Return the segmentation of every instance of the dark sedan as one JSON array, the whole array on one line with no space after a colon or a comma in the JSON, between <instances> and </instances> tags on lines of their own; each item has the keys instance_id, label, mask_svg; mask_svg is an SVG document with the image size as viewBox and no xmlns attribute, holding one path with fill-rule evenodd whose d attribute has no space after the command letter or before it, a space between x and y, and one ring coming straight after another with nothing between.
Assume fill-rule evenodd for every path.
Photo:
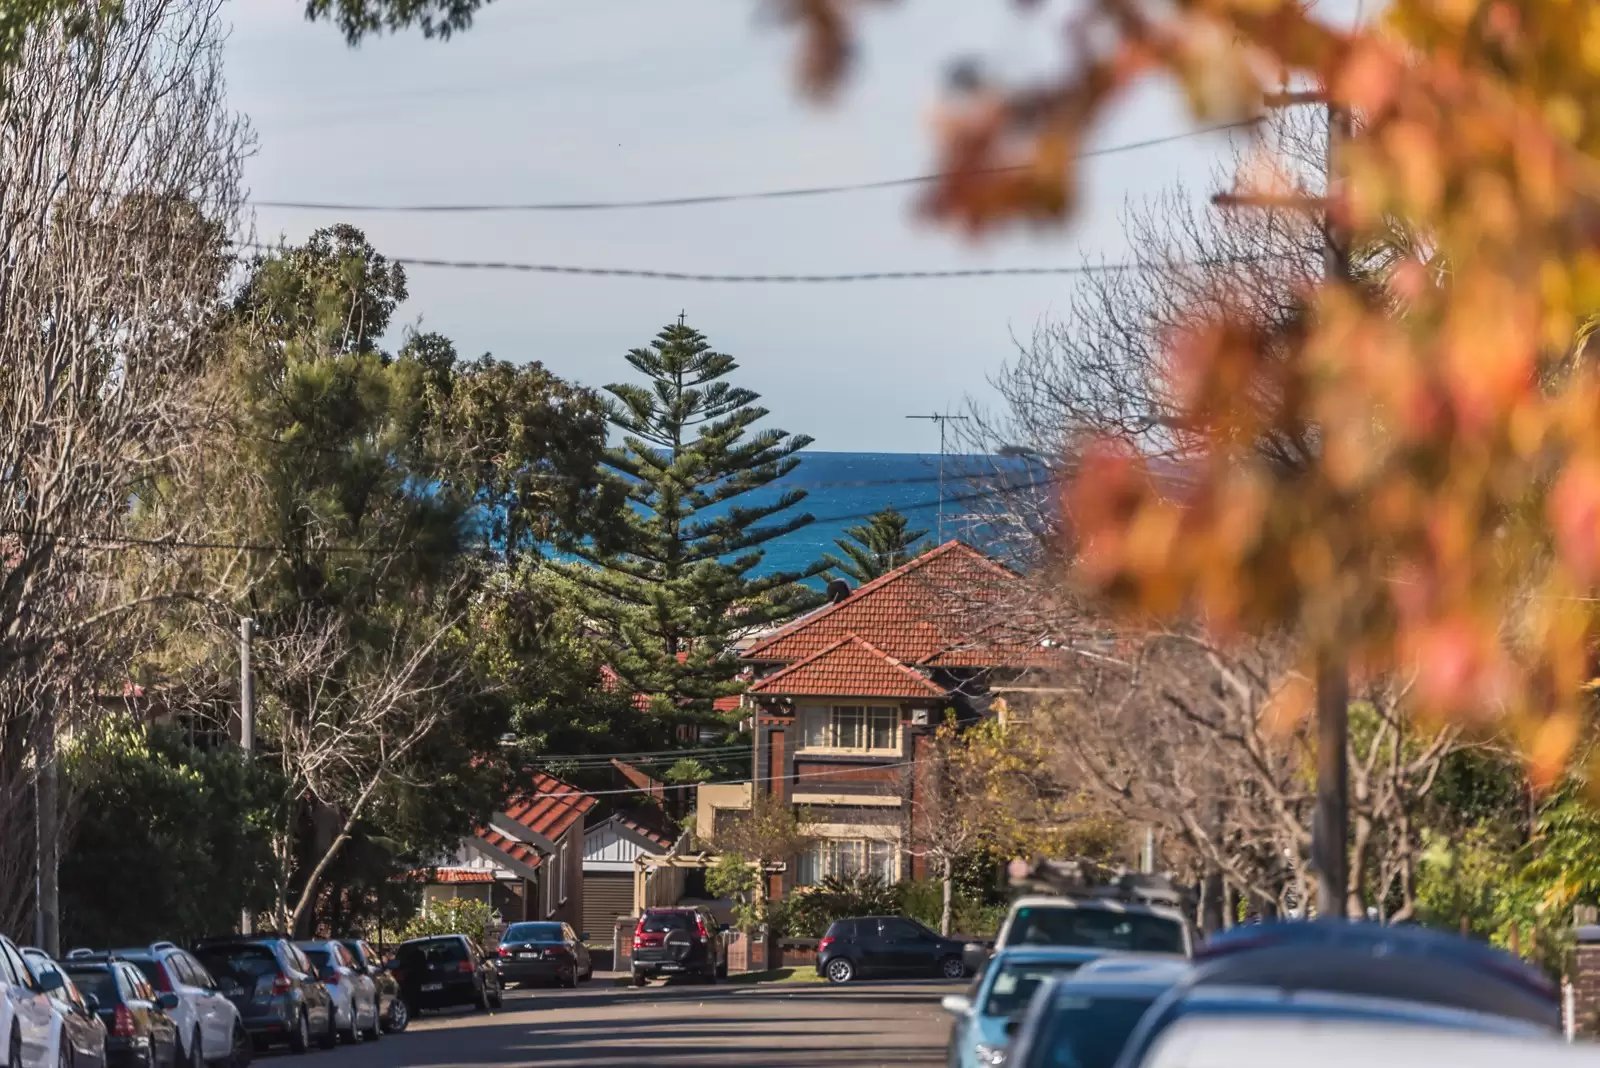
<instances>
[{"instance_id":1,"label":"dark sedan","mask_svg":"<svg viewBox=\"0 0 1600 1068\"><path fill-rule=\"evenodd\" d=\"M399 945L391 969L411 1015L423 1010L469 1004L484 1012L501 1006L502 990L498 973L490 957L486 956L472 940L463 935L449 934L410 940Z\"/></svg>"},{"instance_id":2,"label":"dark sedan","mask_svg":"<svg viewBox=\"0 0 1600 1068\"><path fill-rule=\"evenodd\" d=\"M592 978L593 969L588 948L568 924L557 922L519 922L509 926L502 935L497 952L498 970L503 981L522 983L545 982L568 987Z\"/></svg>"},{"instance_id":3,"label":"dark sedan","mask_svg":"<svg viewBox=\"0 0 1600 1068\"><path fill-rule=\"evenodd\" d=\"M914 920L902 917L863 917L836 921L828 929L818 945L817 971L832 982L841 984L866 975L934 975L949 979L959 979L968 972L963 960L963 943L943 937Z\"/></svg>"},{"instance_id":4,"label":"dark sedan","mask_svg":"<svg viewBox=\"0 0 1600 1068\"><path fill-rule=\"evenodd\" d=\"M177 1061L177 1028L167 1011L178 1006L177 994L154 992L143 973L132 965L119 961L79 962L64 962L63 970L99 1016L106 1029L106 1059L110 1068L173 1068Z\"/></svg>"}]
</instances>

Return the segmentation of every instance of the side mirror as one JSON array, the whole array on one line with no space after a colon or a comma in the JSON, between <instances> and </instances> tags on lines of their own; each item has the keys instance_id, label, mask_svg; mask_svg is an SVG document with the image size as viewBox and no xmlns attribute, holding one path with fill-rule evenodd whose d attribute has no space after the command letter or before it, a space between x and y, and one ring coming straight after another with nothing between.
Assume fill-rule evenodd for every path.
<instances>
[{"instance_id":1,"label":"side mirror","mask_svg":"<svg viewBox=\"0 0 1600 1068\"><path fill-rule=\"evenodd\" d=\"M958 1016L970 1014L973 1006L970 998L962 994L951 994L944 996L941 1000L941 1007L945 1012Z\"/></svg>"},{"instance_id":2,"label":"side mirror","mask_svg":"<svg viewBox=\"0 0 1600 1068\"><path fill-rule=\"evenodd\" d=\"M1021 1028L1023 1022L1021 1015L1016 1015L1008 1018L1004 1026L1005 1033L1008 1037L1013 1038L1017 1035Z\"/></svg>"},{"instance_id":3,"label":"side mirror","mask_svg":"<svg viewBox=\"0 0 1600 1068\"><path fill-rule=\"evenodd\" d=\"M177 994L172 992L165 992L159 994L156 999L156 1003L162 1010L170 1012L178 1007L180 1002Z\"/></svg>"},{"instance_id":4,"label":"side mirror","mask_svg":"<svg viewBox=\"0 0 1600 1068\"><path fill-rule=\"evenodd\" d=\"M37 984L40 992L49 993L62 989L65 985L65 980L59 971L52 969L43 972L38 978Z\"/></svg>"},{"instance_id":5,"label":"side mirror","mask_svg":"<svg viewBox=\"0 0 1600 1068\"><path fill-rule=\"evenodd\" d=\"M95 1014L99 1012L101 1006L97 995L90 993L84 996L84 1000L86 1009L89 1014Z\"/></svg>"}]
</instances>

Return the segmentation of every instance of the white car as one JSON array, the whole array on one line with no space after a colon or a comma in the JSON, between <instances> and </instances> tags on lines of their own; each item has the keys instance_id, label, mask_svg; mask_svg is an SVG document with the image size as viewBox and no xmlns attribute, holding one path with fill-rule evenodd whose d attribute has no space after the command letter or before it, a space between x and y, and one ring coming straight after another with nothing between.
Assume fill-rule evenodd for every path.
<instances>
[{"instance_id":1,"label":"white car","mask_svg":"<svg viewBox=\"0 0 1600 1068\"><path fill-rule=\"evenodd\" d=\"M1554 1036L1537 1034L1489 1033L1442 1024L1419 1026L1348 1019L1285 1016L1274 1017L1194 1017L1178 1021L1161 1035L1142 1062L1143 1068L1300 1068L1428 1068L1436 1065L1451 1068L1583 1068L1594 1063L1595 1053L1588 1045L1571 1045Z\"/></svg>"},{"instance_id":2,"label":"white car","mask_svg":"<svg viewBox=\"0 0 1600 1068\"><path fill-rule=\"evenodd\" d=\"M379 998L375 981L358 967L348 948L340 940L304 940L295 943L315 968L317 977L328 991L333 1001L337 1030L344 1041L353 1043L368 1039L375 1040L381 1036L382 1021L378 1005Z\"/></svg>"},{"instance_id":3,"label":"white car","mask_svg":"<svg viewBox=\"0 0 1600 1068\"><path fill-rule=\"evenodd\" d=\"M0 1050L5 1068L34 1068L48 1063L54 1014L48 998L39 988L19 949L8 939L0 934Z\"/></svg>"},{"instance_id":4,"label":"white car","mask_svg":"<svg viewBox=\"0 0 1600 1068\"><path fill-rule=\"evenodd\" d=\"M107 1058L106 1029L96 1010L81 994L71 979L50 956L37 948L23 948L21 952L36 986L44 993L51 1012L51 1028L41 1064L49 1068L105 1068Z\"/></svg>"},{"instance_id":5,"label":"white car","mask_svg":"<svg viewBox=\"0 0 1600 1068\"><path fill-rule=\"evenodd\" d=\"M204 1068L208 1065L241 1065L249 1060L252 1046L237 1009L220 991L217 983L195 957L171 942L157 942L148 946L99 951L75 949L67 954L67 960L123 960L140 969L156 992L175 994L179 1002L169 1012L177 1028L179 1063L187 1068Z\"/></svg>"}]
</instances>

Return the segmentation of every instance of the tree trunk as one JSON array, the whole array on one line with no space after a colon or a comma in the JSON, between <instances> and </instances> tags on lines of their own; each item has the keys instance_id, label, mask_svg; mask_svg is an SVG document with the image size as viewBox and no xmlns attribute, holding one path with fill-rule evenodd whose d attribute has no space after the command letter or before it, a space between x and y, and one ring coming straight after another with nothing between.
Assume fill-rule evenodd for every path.
<instances>
[{"instance_id":1,"label":"tree trunk","mask_svg":"<svg viewBox=\"0 0 1600 1068\"><path fill-rule=\"evenodd\" d=\"M940 931L941 935L948 937L951 932L953 909L953 859L947 856L941 860L942 902L940 925Z\"/></svg>"}]
</instances>

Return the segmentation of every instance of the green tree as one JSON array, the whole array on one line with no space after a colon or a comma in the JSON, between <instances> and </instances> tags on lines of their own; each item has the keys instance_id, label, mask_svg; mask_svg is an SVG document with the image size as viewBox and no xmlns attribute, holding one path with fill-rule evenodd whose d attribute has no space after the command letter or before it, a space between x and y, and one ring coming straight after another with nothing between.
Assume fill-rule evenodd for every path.
<instances>
[{"instance_id":1,"label":"green tree","mask_svg":"<svg viewBox=\"0 0 1600 1068\"><path fill-rule=\"evenodd\" d=\"M273 833L280 821L286 791L271 762L247 762L235 748L207 750L189 745L178 731L146 727L121 719L106 722L93 736L66 751L65 785L79 815L70 829L60 866L63 945L142 944L158 938L186 939L232 930L243 908L266 911L274 901Z\"/></svg>"},{"instance_id":2,"label":"green tree","mask_svg":"<svg viewBox=\"0 0 1600 1068\"><path fill-rule=\"evenodd\" d=\"M845 529L845 537L834 541L845 559L826 554L823 559L831 571L853 579L859 584L871 581L926 552L930 546L920 540L928 533L928 529L908 530L908 519L891 505L872 515L866 523Z\"/></svg>"},{"instance_id":3,"label":"green tree","mask_svg":"<svg viewBox=\"0 0 1600 1068\"><path fill-rule=\"evenodd\" d=\"M565 569L582 591L585 609L599 627L613 667L633 690L653 696L660 713L707 722L715 698L739 692L732 642L741 630L787 617L797 610L796 583L823 570L821 561L802 571L751 576L764 557L763 545L813 522L811 514L792 511L807 495L800 488L760 494L800 463L795 454L812 440L777 429L753 429L768 413L755 393L726 380L738 367L733 357L713 351L703 334L681 322L663 328L649 347L631 350L626 359L649 382L611 385L611 420L622 440L605 459L632 505L615 548L589 543L575 546L583 562Z\"/></svg>"}]
</instances>

